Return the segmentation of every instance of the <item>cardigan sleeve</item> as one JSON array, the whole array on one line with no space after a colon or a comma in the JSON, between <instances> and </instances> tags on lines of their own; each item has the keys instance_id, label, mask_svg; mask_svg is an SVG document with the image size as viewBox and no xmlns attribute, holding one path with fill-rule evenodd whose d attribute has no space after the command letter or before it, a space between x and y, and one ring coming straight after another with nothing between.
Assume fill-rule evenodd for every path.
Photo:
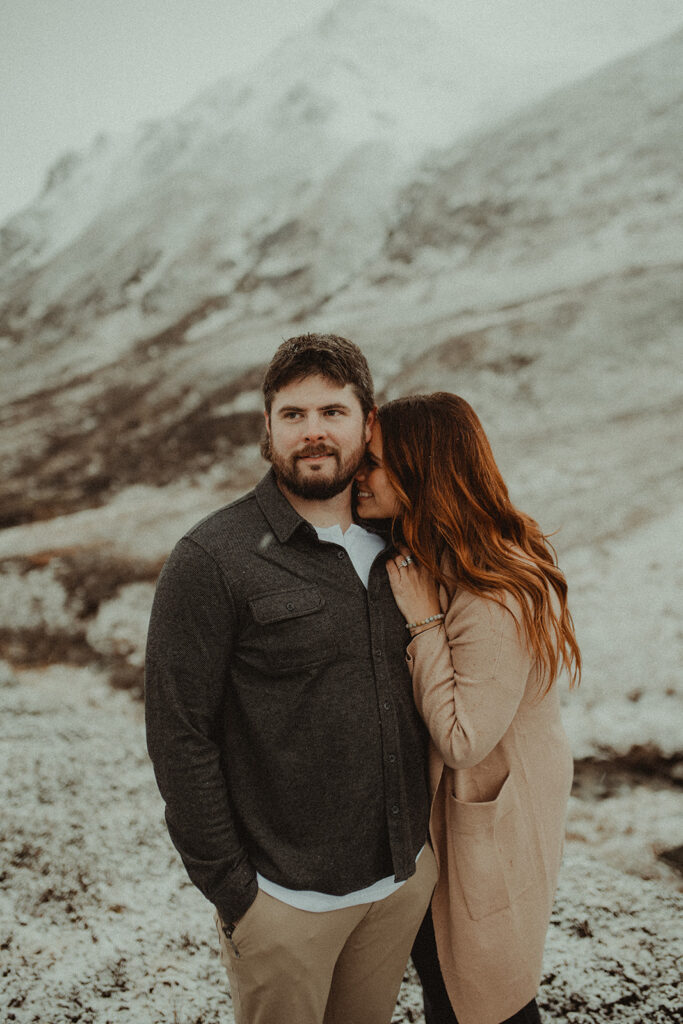
<instances>
[{"instance_id":1,"label":"cardigan sleeve","mask_svg":"<svg viewBox=\"0 0 683 1024\"><path fill-rule=\"evenodd\" d=\"M417 635L407 647L407 661L412 674L415 703L445 764L454 769L470 768L482 761L498 743L509 727L525 692L526 682L535 662L526 645L522 628L517 626L518 612L515 618L515 602L508 596L505 607L483 596L459 593L451 600L443 624Z\"/></svg>"}]
</instances>

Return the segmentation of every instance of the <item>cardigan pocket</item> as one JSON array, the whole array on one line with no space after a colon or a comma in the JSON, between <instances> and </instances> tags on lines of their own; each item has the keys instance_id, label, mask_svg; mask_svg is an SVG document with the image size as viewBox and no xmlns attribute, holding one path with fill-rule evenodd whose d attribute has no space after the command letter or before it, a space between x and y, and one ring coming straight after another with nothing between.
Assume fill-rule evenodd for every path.
<instances>
[{"instance_id":1,"label":"cardigan pocket","mask_svg":"<svg viewBox=\"0 0 683 1024\"><path fill-rule=\"evenodd\" d=\"M514 777L508 773L495 800L483 802L465 802L451 794L448 805L448 868L452 883L454 874L459 882L470 917L477 920L507 908L537 881L542 885L542 878L537 878L530 839Z\"/></svg>"}]
</instances>

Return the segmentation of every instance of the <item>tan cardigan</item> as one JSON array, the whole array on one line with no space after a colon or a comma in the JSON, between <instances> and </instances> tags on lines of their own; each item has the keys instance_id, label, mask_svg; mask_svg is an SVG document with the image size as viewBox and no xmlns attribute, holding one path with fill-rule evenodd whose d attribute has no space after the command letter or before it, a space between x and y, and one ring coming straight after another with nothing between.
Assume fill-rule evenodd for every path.
<instances>
[{"instance_id":1,"label":"tan cardigan","mask_svg":"<svg viewBox=\"0 0 683 1024\"><path fill-rule=\"evenodd\" d=\"M513 620L515 601L509 596L506 609L488 599L461 591L449 602L443 591L444 624L420 634L409 644L407 658L412 673L415 702L430 732L431 836L440 871L432 905L437 945L445 982L459 1024L499 1024L535 997L541 977L543 949L558 877L573 768L572 756L560 718L557 686L540 700L538 673Z\"/></svg>"}]
</instances>

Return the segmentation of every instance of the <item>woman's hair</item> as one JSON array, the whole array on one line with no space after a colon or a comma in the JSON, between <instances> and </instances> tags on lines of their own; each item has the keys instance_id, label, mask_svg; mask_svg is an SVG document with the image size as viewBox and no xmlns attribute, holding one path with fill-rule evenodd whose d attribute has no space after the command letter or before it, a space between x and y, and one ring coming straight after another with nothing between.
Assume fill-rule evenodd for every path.
<instances>
[{"instance_id":1,"label":"woman's hair","mask_svg":"<svg viewBox=\"0 0 683 1024\"><path fill-rule=\"evenodd\" d=\"M557 566L555 550L533 519L517 510L511 502L482 425L471 406L457 395L441 392L395 399L379 408L378 417L382 433L384 467L401 503L394 521L409 549L437 580L451 592L457 586L504 604L505 591L516 597L529 650L537 657L547 692L563 667L568 671L572 686L580 680L581 659L567 602L567 582Z\"/></svg>"}]
</instances>

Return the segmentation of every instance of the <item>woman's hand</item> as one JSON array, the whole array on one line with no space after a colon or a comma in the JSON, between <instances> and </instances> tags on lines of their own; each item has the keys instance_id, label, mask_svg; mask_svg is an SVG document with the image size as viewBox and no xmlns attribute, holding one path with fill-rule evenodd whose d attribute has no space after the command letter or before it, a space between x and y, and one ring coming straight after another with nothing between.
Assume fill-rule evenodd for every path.
<instances>
[{"instance_id":1,"label":"woman's hand","mask_svg":"<svg viewBox=\"0 0 683 1024\"><path fill-rule=\"evenodd\" d=\"M408 623L416 623L441 612L437 585L432 576L421 566L416 563L406 548L400 548L400 554L385 563L392 591L397 605Z\"/></svg>"}]
</instances>

